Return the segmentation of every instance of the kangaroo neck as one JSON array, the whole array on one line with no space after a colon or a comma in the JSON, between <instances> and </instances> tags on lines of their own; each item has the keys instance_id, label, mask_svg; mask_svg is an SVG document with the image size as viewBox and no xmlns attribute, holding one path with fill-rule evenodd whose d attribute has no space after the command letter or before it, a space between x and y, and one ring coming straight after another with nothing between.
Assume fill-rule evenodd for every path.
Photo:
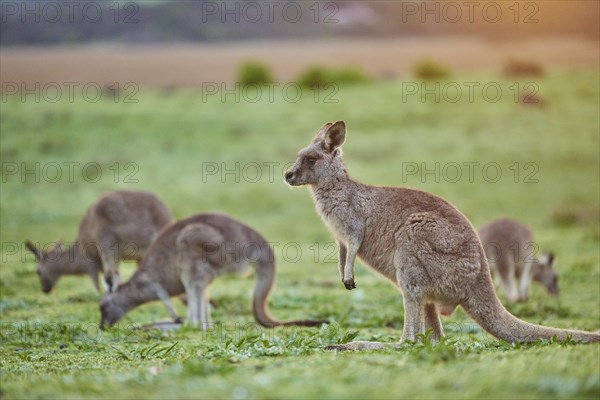
<instances>
[{"instance_id":1,"label":"kangaroo neck","mask_svg":"<svg viewBox=\"0 0 600 400\"><path fill-rule=\"evenodd\" d=\"M81 246L83 245L78 241L77 244L79 247L78 251L76 251L77 256L74 265L74 267L78 273L83 273L100 268L100 263L88 253L86 248Z\"/></svg>"},{"instance_id":2,"label":"kangaroo neck","mask_svg":"<svg viewBox=\"0 0 600 400\"><path fill-rule=\"evenodd\" d=\"M312 194L315 204L317 213L322 217L333 234L339 239L346 240L348 235L349 221L364 220L365 201L364 196L359 194L364 192L361 184L346 176L335 178L311 187Z\"/></svg>"},{"instance_id":3,"label":"kangaroo neck","mask_svg":"<svg viewBox=\"0 0 600 400\"><path fill-rule=\"evenodd\" d=\"M58 263L51 264L56 271L62 274L69 274L76 275L88 273L88 267L91 262L85 255L81 254L81 249L78 242L75 242L75 244L70 246L66 246L61 249L61 259Z\"/></svg>"},{"instance_id":4,"label":"kangaroo neck","mask_svg":"<svg viewBox=\"0 0 600 400\"><path fill-rule=\"evenodd\" d=\"M335 176L329 177L318 183L310 185L311 192L316 203L328 203L332 201L338 201L341 194L350 192L351 189L359 183L354 181L347 175L341 174Z\"/></svg>"},{"instance_id":5,"label":"kangaroo neck","mask_svg":"<svg viewBox=\"0 0 600 400\"><path fill-rule=\"evenodd\" d=\"M150 284L143 282L138 282L136 277L134 275L131 280L119 286L117 293L119 298L118 303L127 311L128 311L142 304L158 299L158 295L154 289Z\"/></svg>"}]
</instances>

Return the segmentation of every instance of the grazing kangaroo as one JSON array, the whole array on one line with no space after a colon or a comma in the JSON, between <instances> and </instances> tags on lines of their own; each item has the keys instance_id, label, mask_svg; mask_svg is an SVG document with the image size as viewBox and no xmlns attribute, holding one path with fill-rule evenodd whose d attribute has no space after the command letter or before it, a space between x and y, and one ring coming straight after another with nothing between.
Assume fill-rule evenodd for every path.
<instances>
[{"instance_id":1,"label":"grazing kangaroo","mask_svg":"<svg viewBox=\"0 0 600 400\"><path fill-rule=\"evenodd\" d=\"M554 253L543 253L539 260L535 258L535 246L531 229L517 221L509 219L498 219L482 226L479 231L479 236L485 251L493 276L497 275L507 298L510 302L521 301L527 301L529 297L529 289L532 279L544 285L550 294L558 295L558 275L553 266L554 260Z\"/></svg>"},{"instance_id":2,"label":"grazing kangaroo","mask_svg":"<svg viewBox=\"0 0 600 400\"><path fill-rule=\"evenodd\" d=\"M340 121L322 126L311 143L299 151L296 161L284 176L290 186L309 185L317 210L338 241L340 276L346 289L355 289L354 264L356 256L360 257L366 264L396 284L403 293L405 314L402 341L412 341L431 328L433 339L439 339L443 334L438 311L451 312L458 304L487 331L496 337L511 342L528 342L542 338L549 339L556 335L560 341L570 336L574 339L589 342L600 341L600 334L581 331L550 328L528 323L513 316L502 305L496 295L485 255L477 234L468 220L452 205L440 197L421 191L406 188L369 186L349 178L343 159L341 147L346 137L345 122ZM378 349L386 344L376 342L355 342L332 347L339 349Z\"/></svg>"},{"instance_id":3,"label":"grazing kangaroo","mask_svg":"<svg viewBox=\"0 0 600 400\"><path fill-rule=\"evenodd\" d=\"M144 257L139 268L130 280L118 287L114 293L106 294L100 305L101 317L101 326L112 326L130 310L147 302L159 299L163 302L174 321L180 322L169 298L186 292L188 305L188 322L195 327L202 324L202 328L206 328L210 322L210 310L207 298L207 289L211 282L218 276L231 273L242 273L248 270L248 265L253 264L256 269L256 281L253 299L253 310L256 321L266 327L285 325L316 326L328 321L301 320L286 322L280 322L273 319L268 313L268 298L274 283L276 273L273 249L258 232L228 216L220 214L207 213L195 215L171 224L161 232Z\"/></svg>"},{"instance_id":4,"label":"grazing kangaroo","mask_svg":"<svg viewBox=\"0 0 600 400\"><path fill-rule=\"evenodd\" d=\"M106 282L110 292L121 282L118 270L119 260L140 260L162 227L172 221L172 217L166 206L156 195L147 192L122 190L106 194L88 209L80 224L77 239L72 246L58 245L44 253L28 240L25 244L38 260L37 274L39 275L43 292L49 293L62 275L74 275L89 274L97 290L101 291L98 276L100 271L104 272Z\"/></svg>"}]
</instances>

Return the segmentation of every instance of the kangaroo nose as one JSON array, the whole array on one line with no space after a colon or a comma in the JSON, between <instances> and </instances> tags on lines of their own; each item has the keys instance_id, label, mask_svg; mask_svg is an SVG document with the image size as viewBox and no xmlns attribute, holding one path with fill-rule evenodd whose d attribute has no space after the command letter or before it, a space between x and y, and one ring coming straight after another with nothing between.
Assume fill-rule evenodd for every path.
<instances>
[{"instance_id":1,"label":"kangaroo nose","mask_svg":"<svg viewBox=\"0 0 600 400\"><path fill-rule=\"evenodd\" d=\"M294 173L290 171L288 171L285 175L285 179L288 183L293 177Z\"/></svg>"}]
</instances>

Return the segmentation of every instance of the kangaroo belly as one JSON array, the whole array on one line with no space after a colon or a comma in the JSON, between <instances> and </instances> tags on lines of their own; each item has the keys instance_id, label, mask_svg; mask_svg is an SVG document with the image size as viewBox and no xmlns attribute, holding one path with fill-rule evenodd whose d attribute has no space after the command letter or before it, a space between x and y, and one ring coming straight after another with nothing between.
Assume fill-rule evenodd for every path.
<instances>
[{"instance_id":1,"label":"kangaroo belly","mask_svg":"<svg viewBox=\"0 0 600 400\"><path fill-rule=\"evenodd\" d=\"M358 256L367 266L384 276L396 284L396 272L393 263L393 257L385 252L384 249L378 248L371 248L367 246L362 246L359 249Z\"/></svg>"},{"instance_id":2,"label":"kangaroo belly","mask_svg":"<svg viewBox=\"0 0 600 400\"><path fill-rule=\"evenodd\" d=\"M444 316L450 316L454 311L457 305L455 304L440 303L436 303L436 305L440 314Z\"/></svg>"}]
</instances>

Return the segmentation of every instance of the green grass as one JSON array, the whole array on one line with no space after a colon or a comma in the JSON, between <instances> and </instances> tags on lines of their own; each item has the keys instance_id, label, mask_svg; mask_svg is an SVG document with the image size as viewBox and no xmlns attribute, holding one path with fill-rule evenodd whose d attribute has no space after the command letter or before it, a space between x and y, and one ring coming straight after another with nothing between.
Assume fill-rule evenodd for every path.
<instances>
[{"instance_id":1,"label":"green grass","mask_svg":"<svg viewBox=\"0 0 600 400\"><path fill-rule=\"evenodd\" d=\"M466 76L458 83L499 81L505 94L498 103L483 102L480 90L471 104L465 91L458 103L422 101L416 95L403 102L403 82L380 82L338 88L334 103L315 102L310 90L296 103L284 102L278 90L272 103L266 96L256 103L211 97L206 103L199 92L139 92L137 104L68 102L48 103L9 101L0 105L2 177L1 203L2 265L0 272L1 349L0 356L2 396L8 398L98 397L141 398L322 398L598 398L600 394L600 346L541 342L526 346L513 346L487 336L460 310L444 321L449 339L436 346L430 343L406 344L397 349L355 354L323 351L322 346L357 339L395 342L400 339L403 317L401 296L390 284L358 264L356 290L347 292L339 281L332 238L315 212L306 189L290 190L282 181L283 165L293 161L297 150L309 142L317 128L327 121L345 119L349 130L344 152L351 176L371 184L404 185L433 192L450 200L477 226L495 217L510 216L532 225L540 248L556 252L562 295L553 299L535 285L530 303L508 307L527 321L559 327L592 330L600 329L599 96L598 71L551 71L537 83L547 108L526 108L513 102L512 81L489 76ZM87 277L64 277L50 295L41 294L33 259L22 245L17 255L8 246L28 239L45 243L61 238L72 240L85 209L103 192L119 188L143 189L158 192L179 219L203 211L222 210L251 225L275 243L279 278L270 302L272 314L280 319L325 318L335 323L316 329L260 329L253 324L250 302L253 277L226 277L214 283L210 294L220 305L213 312L216 330L206 333L188 328L173 332L139 329L142 325L168 317L160 303L147 304L129 313L118 326L103 333L97 330L99 298ZM39 162L41 168L52 162L98 162L104 175L95 183L87 182L76 167L73 182L65 175L55 183L6 174L6 165ZM409 165L434 169L435 163L463 165L463 177L454 182L419 173L405 174ZM503 176L495 183L488 182L477 166L471 183L464 163L499 164ZM240 176L203 175L209 162L231 170L239 163ZM262 165L262 177L256 181L250 163ZM524 181L534 167L537 184ZM121 266L126 277L134 271L132 263ZM133 171L138 183L125 182L126 174ZM177 310L185 315L185 307L175 300ZM275 163L273 177L265 163ZM515 164L521 169L517 180L514 175ZM118 162L119 177L113 174Z\"/></svg>"}]
</instances>

